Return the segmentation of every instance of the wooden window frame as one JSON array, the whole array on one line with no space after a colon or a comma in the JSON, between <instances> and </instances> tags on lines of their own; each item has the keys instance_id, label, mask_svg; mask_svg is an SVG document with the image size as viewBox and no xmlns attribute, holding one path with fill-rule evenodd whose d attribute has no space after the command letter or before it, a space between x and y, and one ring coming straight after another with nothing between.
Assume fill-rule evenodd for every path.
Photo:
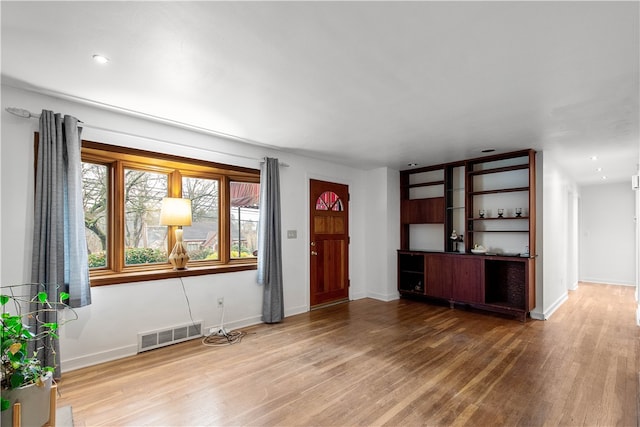
<instances>
[{"instance_id":1,"label":"wooden window frame","mask_svg":"<svg viewBox=\"0 0 640 427\"><path fill-rule=\"evenodd\" d=\"M109 167L107 227L107 267L90 269L90 278L91 286L96 286L211 274L252 270L257 270L257 259L253 258L231 259L230 254L230 181L239 182L260 183L260 170L222 164L201 160L83 140L81 153L83 161L105 165ZM186 270L174 270L168 262L164 263L129 266L124 265L124 199L123 184L125 167L164 173L168 174L169 197L181 197L182 176L200 177L219 180L218 260L206 260L190 261ZM169 227L167 238L168 252L175 244L174 227Z\"/></svg>"}]
</instances>

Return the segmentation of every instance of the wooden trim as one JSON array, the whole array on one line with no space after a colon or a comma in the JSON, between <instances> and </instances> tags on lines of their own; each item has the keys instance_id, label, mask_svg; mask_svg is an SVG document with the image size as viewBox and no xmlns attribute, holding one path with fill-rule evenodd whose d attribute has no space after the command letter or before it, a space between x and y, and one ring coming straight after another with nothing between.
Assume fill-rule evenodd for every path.
<instances>
[{"instance_id":1,"label":"wooden trim","mask_svg":"<svg viewBox=\"0 0 640 427\"><path fill-rule=\"evenodd\" d=\"M434 181L421 183L411 184L408 185L408 188L413 188L431 186L440 185L444 185L446 181L442 180L438 180L440 181Z\"/></svg>"},{"instance_id":2,"label":"wooden trim","mask_svg":"<svg viewBox=\"0 0 640 427\"><path fill-rule=\"evenodd\" d=\"M219 258L222 263L226 264L230 262L231 240L230 213L230 182L227 177L223 177L221 181L221 185L219 190L220 206L227 207L219 212L219 227L223 224L229 224L229 226L219 230L222 237L219 242Z\"/></svg>"},{"instance_id":3,"label":"wooden trim","mask_svg":"<svg viewBox=\"0 0 640 427\"><path fill-rule=\"evenodd\" d=\"M482 218L478 217L468 218L468 220L473 221L481 221L502 220L520 220L529 219L529 216L521 216L519 217L501 217L503 218L497 217L486 217Z\"/></svg>"},{"instance_id":4,"label":"wooden trim","mask_svg":"<svg viewBox=\"0 0 640 427\"><path fill-rule=\"evenodd\" d=\"M402 173L413 174L427 172L431 172L431 171L443 169L443 167L449 164L437 164L439 165L435 165L423 167L408 170L404 170L400 172Z\"/></svg>"},{"instance_id":5,"label":"wooden trim","mask_svg":"<svg viewBox=\"0 0 640 427\"><path fill-rule=\"evenodd\" d=\"M113 202L110 207L108 223L108 227L113 230L111 234L112 239L108 244L107 252L111 256L107 264L115 271L121 271L125 266L124 241L124 229L125 223L124 204L124 169L121 161L116 161L114 165L112 176L113 182L113 191L110 191L110 196Z\"/></svg>"},{"instance_id":6,"label":"wooden trim","mask_svg":"<svg viewBox=\"0 0 640 427\"><path fill-rule=\"evenodd\" d=\"M495 194L499 193L516 192L522 192L529 191L529 187L518 187L514 188L508 188L493 190L487 190L472 192L468 192L468 194L472 195Z\"/></svg>"},{"instance_id":7,"label":"wooden trim","mask_svg":"<svg viewBox=\"0 0 640 427\"><path fill-rule=\"evenodd\" d=\"M233 171L240 175L246 174L251 176L260 173L259 169L254 169L218 163L209 161L178 156L144 150L106 144L92 141L82 140L82 149L88 152L103 153L112 158L115 153L120 154L123 160L132 157L149 157L157 159L161 161L172 163L185 163L202 167L208 170L218 170L223 173L227 173Z\"/></svg>"},{"instance_id":8,"label":"wooden trim","mask_svg":"<svg viewBox=\"0 0 640 427\"><path fill-rule=\"evenodd\" d=\"M529 156L531 152L536 152L531 149L525 149L521 150L499 154L491 155L482 157L478 157L466 160L466 162L473 164L478 163L484 163L501 160L511 159L513 158Z\"/></svg>"},{"instance_id":9,"label":"wooden trim","mask_svg":"<svg viewBox=\"0 0 640 427\"><path fill-rule=\"evenodd\" d=\"M16 402L13 406L13 408L12 427L21 427L21 404L20 402Z\"/></svg>"},{"instance_id":10,"label":"wooden trim","mask_svg":"<svg viewBox=\"0 0 640 427\"><path fill-rule=\"evenodd\" d=\"M213 266L197 266L193 267L188 264L186 270L175 270L165 267L161 270L151 271L147 270L143 271L130 272L130 271L119 273L112 272L94 276L91 277L91 286L98 286L145 281L185 277L215 274L244 271L253 270L257 270L257 262L247 263L243 259L244 263L238 263L232 262L226 265L220 264Z\"/></svg>"},{"instance_id":11,"label":"wooden trim","mask_svg":"<svg viewBox=\"0 0 640 427\"><path fill-rule=\"evenodd\" d=\"M50 390L50 396L49 415L49 419L47 425L51 427L56 427L56 421L57 399L57 385L53 384Z\"/></svg>"},{"instance_id":12,"label":"wooden trim","mask_svg":"<svg viewBox=\"0 0 640 427\"><path fill-rule=\"evenodd\" d=\"M485 169L476 171L467 171L468 174L473 176L478 175L489 174L519 170L528 169L530 165L526 164L521 164L523 165L518 165L502 167L489 169Z\"/></svg>"},{"instance_id":13,"label":"wooden trim","mask_svg":"<svg viewBox=\"0 0 640 427\"><path fill-rule=\"evenodd\" d=\"M434 170L443 169L447 167L455 167L495 161L528 156L532 151L535 155L535 151L531 149L524 149L526 150L521 150L499 154L473 158L460 161L446 163L413 169L401 170L400 173L409 175L418 173L434 171Z\"/></svg>"},{"instance_id":14,"label":"wooden trim","mask_svg":"<svg viewBox=\"0 0 640 427\"><path fill-rule=\"evenodd\" d=\"M530 149L529 156L529 215L530 219L529 224L530 235L529 238L529 252L532 257L537 256L536 247L536 220L537 222L536 212L536 152ZM532 273L533 283L535 283L535 268L532 268L533 272Z\"/></svg>"},{"instance_id":15,"label":"wooden trim","mask_svg":"<svg viewBox=\"0 0 640 427\"><path fill-rule=\"evenodd\" d=\"M90 281L93 286L177 277L209 274L256 269L256 259L230 259L231 244L230 221L230 182L260 183L259 170L233 166L153 152L109 145L90 141L83 141L82 160L108 166L110 172L108 178L109 189L108 194L107 230L108 240L106 268L90 270ZM218 260L213 261L207 260L191 261L187 270L176 272L167 263L127 266L125 260L125 245L124 226L125 222L124 177L125 168L167 174L167 194L171 197L182 197L182 176L218 180L219 204L218 239ZM167 250L169 253L175 244L175 227L169 226L167 236Z\"/></svg>"}]
</instances>

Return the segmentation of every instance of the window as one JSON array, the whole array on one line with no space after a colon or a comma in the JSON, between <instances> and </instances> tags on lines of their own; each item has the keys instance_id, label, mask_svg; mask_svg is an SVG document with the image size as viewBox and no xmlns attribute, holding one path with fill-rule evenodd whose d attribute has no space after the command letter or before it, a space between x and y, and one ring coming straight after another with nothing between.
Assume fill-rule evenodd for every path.
<instances>
[{"instance_id":1,"label":"window","mask_svg":"<svg viewBox=\"0 0 640 427\"><path fill-rule=\"evenodd\" d=\"M82 155L84 208L91 283L97 285L127 282L251 269L256 269L258 219L259 215L259 170L250 169L91 142L83 141ZM174 271L168 261L168 254L175 243L174 227L160 225L159 217L163 197L181 197L190 199L192 204L192 225L183 227L183 236L190 258L187 270Z\"/></svg>"},{"instance_id":2,"label":"window","mask_svg":"<svg viewBox=\"0 0 640 427\"><path fill-rule=\"evenodd\" d=\"M124 168L124 241L125 255L124 264L128 266L151 263L162 263L167 262L167 227L159 225L160 210L162 199L167 196L169 173L159 173L129 168Z\"/></svg>"},{"instance_id":3,"label":"window","mask_svg":"<svg viewBox=\"0 0 640 427\"><path fill-rule=\"evenodd\" d=\"M316 210L333 211L343 211L342 201L337 194L331 191L326 191L317 198L316 203Z\"/></svg>"},{"instance_id":4,"label":"window","mask_svg":"<svg viewBox=\"0 0 640 427\"><path fill-rule=\"evenodd\" d=\"M257 230L259 211L259 184L238 182L230 182L230 188L231 200L230 207L231 229L231 258L248 258L257 256Z\"/></svg>"},{"instance_id":5,"label":"window","mask_svg":"<svg viewBox=\"0 0 640 427\"><path fill-rule=\"evenodd\" d=\"M219 226L219 181L215 179L211 179L194 177L182 177L182 197L191 199L192 203L192 225L188 227L184 227L184 241L187 246L189 254L191 260L202 260L204 259L219 260Z\"/></svg>"}]
</instances>

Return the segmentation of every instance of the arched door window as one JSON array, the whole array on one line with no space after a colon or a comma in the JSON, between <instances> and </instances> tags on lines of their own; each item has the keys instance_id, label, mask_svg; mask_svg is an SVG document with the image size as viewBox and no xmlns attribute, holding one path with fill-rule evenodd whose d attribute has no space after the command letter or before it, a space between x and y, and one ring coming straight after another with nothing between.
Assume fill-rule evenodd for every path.
<instances>
[{"instance_id":1,"label":"arched door window","mask_svg":"<svg viewBox=\"0 0 640 427\"><path fill-rule=\"evenodd\" d=\"M342 201L337 194L331 191L326 191L317 198L316 203L316 210L331 211L343 211L343 205Z\"/></svg>"}]
</instances>

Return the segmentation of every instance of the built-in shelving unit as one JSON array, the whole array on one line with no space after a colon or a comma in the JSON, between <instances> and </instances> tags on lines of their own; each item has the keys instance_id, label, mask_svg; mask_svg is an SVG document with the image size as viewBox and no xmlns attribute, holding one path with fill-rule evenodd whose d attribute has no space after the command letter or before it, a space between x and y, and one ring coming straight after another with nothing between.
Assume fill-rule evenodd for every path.
<instances>
[{"instance_id":1,"label":"built-in shelving unit","mask_svg":"<svg viewBox=\"0 0 640 427\"><path fill-rule=\"evenodd\" d=\"M398 289L402 296L438 298L449 301L452 307L461 304L520 316L525 320L527 313L535 307L535 152L530 149L401 172L401 247L398 253ZM486 247L486 254L476 255L470 251L477 246Z\"/></svg>"}]
</instances>

